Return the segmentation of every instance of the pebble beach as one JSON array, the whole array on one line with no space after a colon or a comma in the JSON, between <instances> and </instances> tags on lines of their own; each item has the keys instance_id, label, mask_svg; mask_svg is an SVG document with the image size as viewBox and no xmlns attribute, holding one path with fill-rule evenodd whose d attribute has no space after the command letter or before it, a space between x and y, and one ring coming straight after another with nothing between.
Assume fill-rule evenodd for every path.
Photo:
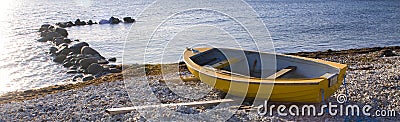
<instances>
[{"instance_id":1,"label":"pebble beach","mask_svg":"<svg viewBox=\"0 0 400 122\"><path fill-rule=\"evenodd\" d=\"M129 97L128 92L132 93L133 87L126 87L124 79L137 80L143 80L143 78L125 75L122 79L122 73L115 73L106 75L86 82L57 86L52 86L44 88L27 91L36 93L34 95L22 92L13 92L0 96L0 121L85 121L146 121L146 118L140 115L136 110L129 113L113 115L106 113L105 110L110 108L127 107L133 106L133 102ZM390 47L381 47L354 49L337 51L331 50L316 52L305 52L291 53L288 55L297 55L348 64L346 84L341 86L339 90L328 100L335 103L337 94L347 94L347 104L370 105L375 109L382 109L393 110L400 114L400 81L400 68L398 67L400 63L400 47L396 46ZM359 120L370 121L399 121L400 115L389 117L375 117L361 116L357 117L335 116L324 115L320 117L304 116L280 116L276 115L270 116L259 116L252 114L245 110L239 110L227 121L341 121L350 120L355 121ZM165 81L160 80L162 76L157 72L157 65L148 65L147 77L151 77L148 83L154 88L153 92L158 96L162 103L172 103L187 102L191 100L183 99L170 91L165 85ZM207 109L196 107L189 108L182 106L171 109L181 113L192 114L197 114ZM214 89L203 98L205 100L222 98L224 93ZM134 65L125 67L123 72L136 72L141 69ZM199 81L193 82L185 84L194 87L203 85ZM181 73L189 73L181 69ZM195 120L195 118L187 118L187 120ZM184 64L180 64L183 68L184 70ZM278 104L286 104L284 103L275 103Z\"/></svg>"}]
</instances>

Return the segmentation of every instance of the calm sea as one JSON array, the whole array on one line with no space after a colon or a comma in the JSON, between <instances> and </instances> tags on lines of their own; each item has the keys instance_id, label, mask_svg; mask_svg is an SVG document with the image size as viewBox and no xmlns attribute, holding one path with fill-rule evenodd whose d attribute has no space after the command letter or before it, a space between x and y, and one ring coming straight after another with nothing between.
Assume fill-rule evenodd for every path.
<instances>
[{"instance_id":1,"label":"calm sea","mask_svg":"<svg viewBox=\"0 0 400 122\"><path fill-rule=\"evenodd\" d=\"M280 0L274 1L266 0L247 0L248 4L253 8L265 24L271 35L276 52L283 53L305 51L321 51L329 49L337 50L364 47L387 46L400 45L400 1L394 0L383 0L377 1L373 0L313 1L291 0ZM64 81L72 76L65 73L67 69L53 62L51 57L46 54L51 44L35 42L38 37L37 29L43 24L47 23L52 24L62 21L73 21L78 18L85 21L90 19L97 21L114 16L120 18L127 16L136 16L154 1L152 0L64 0L60 1L48 0L4 0L0 6L0 94L10 91L27 89L65 83ZM124 41L131 28L131 24L119 24L117 25L100 25L84 26L67 28L70 38L88 42L93 48L97 50L105 57L116 57L121 64L124 50ZM186 14L209 16L210 20L206 23L214 23L230 24L222 18L215 18L207 13L195 12ZM132 49L138 53L143 53L145 44L129 45L125 48ZM142 57L130 57L131 63L141 63ZM171 24L178 24L187 15L173 17L177 22ZM182 45L176 46L169 44L170 48L183 50ZM209 43L224 43L223 39L216 41L211 38ZM182 33L177 37L186 35ZM198 37L196 34L191 36Z\"/></svg>"}]
</instances>

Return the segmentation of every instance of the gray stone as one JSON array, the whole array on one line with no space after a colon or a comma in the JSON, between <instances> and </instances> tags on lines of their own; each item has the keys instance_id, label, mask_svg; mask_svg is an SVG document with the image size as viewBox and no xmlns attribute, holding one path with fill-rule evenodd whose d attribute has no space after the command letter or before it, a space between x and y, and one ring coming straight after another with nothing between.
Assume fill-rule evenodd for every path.
<instances>
[{"instance_id":1,"label":"gray stone","mask_svg":"<svg viewBox=\"0 0 400 122\"><path fill-rule=\"evenodd\" d=\"M131 23L135 22L135 19L133 19L130 17L124 17L123 19L125 23Z\"/></svg>"},{"instance_id":2,"label":"gray stone","mask_svg":"<svg viewBox=\"0 0 400 122\"><path fill-rule=\"evenodd\" d=\"M56 32L65 37L69 36L68 35L68 33L66 29L62 28L56 28L55 32Z\"/></svg>"},{"instance_id":3,"label":"gray stone","mask_svg":"<svg viewBox=\"0 0 400 122\"><path fill-rule=\"evenodd\" d=\"M66 55L61 54L57 56L53 59L54 62L61 63L66 59Z\"/></svg>"},{"instance_id":4,"label":"gray stone","mask_svg":"<svg viewBox=\"0 0 400 122\"><path fill-rule=\"evenodd\" d=\"M100 55L99 52L98 52L92 48L87 46L83 46L85 47L82 47L81 52L81 54L85 54L96 55Z\"/></svg>"},{"instance_id":5,"label":"gray stone","mask_svg":"<svg viewBox=\"0 0 400 122\"><path fill-rule=\"evenodd\" d=\"M61 37L63 36L56 32L46 32L48 33L43 33L44 40L49 41L55 40L54 39L54 38Z\"/></svg>"},{"instance_id":6,"label":"gray stone","mask_svg":"<svg viewBox=\"0 0 400 122\"><path fill-rule=\"evenodd\" d=\"M96 63L92 63L92 64L88 66L87 71L87 73L95 75L96 74L103 72L104 68L100 65Z\"/></svg>"},{"instance_id":7,"label":"gray stone","mask_svg":"<svg viewBox=\"0 0 400 122\"><path fill-rule=\"evenodd\" d=\"M64 38L64 43L68 43L68 44L72 42L71 39L66 38L65 40Z\"/></svg>"},{"instance_id":8,"label":"gray stone","mask_svg":"<svg viewBox=\"0 0 400 122\"><path fill-rule=\"evenodd\" d=\"M39 32L46 31L48 30L51 25L49 24L45 24L41 25L41 26L39 30Z\"/></svg>"},{"instance_id":9,"label":"gray stone","mask_svg":"<svg viewBox=\"0 0 400 122\"><path fill-rule=\"evenodd\" d=\"M86 76L82 78L82 81L86 81L93 80L95 78L93 76L89 75L90 76Z\"/></svg>"},{"instance_id":10,"label":"gray stone","mask_svg":"<svg viewBox=\"0 0 400 122\"><path fill-rule=\"evenodd\" d=\"M60 44L64 43L64 39L62 38L55 38L53 42L56 46L60 45Z\"/></svg>"},{"instance_id":11,"label":"gray stone","mask_svg":"<svg viewBox=\"0 0 400 122\"><path fill-rule=\"evenodd\" d=\"M385 57L396 56L395 52L394 54L392 50L388 49L383 49L385 50L382 50L379 52L381 57Z\"/></svg>"},{"instance_id":12,"label":"gray stone","mask_svg":"<svg viewBox=\"0 0 400 122\"><path fill-rule=\"evenodd\" d=\"M59 50L55 47L50 47L49 51L50 51L51 54L57 54L55 53Z\"/></svg>"},{"instance_id":13,"label":"gray stone","mask_svg":"<svg viewBox=\"0 0 400 122\"><path fill-rule=\"evenodd\" d=\"M87 67L93 63L97 63L97 60L96 60L92 58L84 58L86 59L81 59L79 62L79 63L81 66L81 68L85 69L89 68Z\"/></svg>"},{"instance_id":14,"label":"gray stone","mask_svg":"<svg viewBox=\"0 0 400 122\"><path fill-rule=\"evenodd\" d=\"M111 62L116 62L117 59L114 57L107 60Z\"/></svg>"},{"instance_id":15,"label":"gray stone","mask_svg":"<svg viewBox=\"0 0 400 122\"><path fill-rule=\"evenodd\" d=\"M71 44L69 48L71 49L71 53L72 52L75 54L80 54L81 52L82 47L87 46L89 46L89 44L85 42L81 42L77 43L72 45Z\"/></svg>"}]
</instances>

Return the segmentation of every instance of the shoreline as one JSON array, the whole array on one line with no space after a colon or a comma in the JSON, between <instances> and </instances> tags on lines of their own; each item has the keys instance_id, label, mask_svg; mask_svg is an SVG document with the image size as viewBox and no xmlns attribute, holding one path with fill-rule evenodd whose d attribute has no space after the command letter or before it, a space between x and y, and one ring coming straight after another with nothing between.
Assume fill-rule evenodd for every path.
<instances>
[{"instance_id":1,"label":"shoreline","mask_svg":"<svg viewBox=\"0 0 400 122\"><path fill-rule=\"evenodd\" d=\"M33 99L41 97L45 95L52 94L69 90L83 88L92 85L98 85L102 83L109 82L113 82L124 79L123 76L124 73L111 73L92 80L81 82L73 83L58 85L49 86L41 88L33 89L22 91L16 91L8 92L0 96L0 104L12 102L16 102ZM384 50L399 50L395 52L400 52L400 46L389 46L387 47L382 47L362 48L343 50L330 50L324 51L308 52L286 53L285 54L289 55L293 55L312 58L325 58L335 56L351 55L362 54L366 54L375 52L379 52L375 55L381 56ZM148 75L158 75L160 71L160 64L147 64L146 66L151 71L146 74ZM368 61L368 59L373 57L367 57L365 58L359 58L360 61ZM132 67L130 64L123 67ZM122 72L126 72L125 68ZM350 66L348 70L351 70ZM171 63L174 64L179 64L177 63ZM353 58L356 59L358 58Z\"/></svg>"}]
</instances>

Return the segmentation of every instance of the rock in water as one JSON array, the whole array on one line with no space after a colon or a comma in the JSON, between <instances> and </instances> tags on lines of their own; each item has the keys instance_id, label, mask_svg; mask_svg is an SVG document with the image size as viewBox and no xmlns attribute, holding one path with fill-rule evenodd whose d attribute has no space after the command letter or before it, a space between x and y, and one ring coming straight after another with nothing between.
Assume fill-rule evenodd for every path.
<instances>
[{"instance_id":1,"label":"rock in water","mask_svg":"<svg viewBox=\"0 0 400 122\"><path fill-rule=\"evenodd\" d=\"M81 23L80 19L78 19L75 21L75 25L80 26L78 25L82 25L82 21Z\"/></svg>"},{"instance_id":2,"label":"rock in water","mask_svg":"<svg viewBox=\"0 0 400 122\"><path fill-rule=\"evenodd\" d=\"M46 31L48 30L51 25L49 24L44 24L40 27L39 32Z\"/></svg>"},{"instance_id":3,"label":"rock in water","mask_svg":"<svg viewBox=\"0 0 400 122\"><path fill-rule=\"evenodd\" d=\"M80 59L79 63L83 69L87 69L89 65L91 65L93 63L97 63L97 60L92 58L86 58L81 60Z\"/></svg>"},{"instance_id":4,"label":"rock in water","mask_svg":"<svg viewBox=\"0 0 400 122\"><path fill-rule=\"evenodd\" d=\"M99 22L99 24L110 24L110 21L109 20L101 19Z\"/></svg>"},{"instance_id":5,"label":"rock in water","mask_svg":"<svg viewBox=\"0 0 400 122\"><path fill-rule=\"evenodd\" d=\"M64 39L60 37L56 38L55 38L53 42L56 46L58 46L63 43L64 43Z\"/></svg>"},{"instance_id":6,"label":"rock in water","mask_svg":"<svg viewBox=\"0 0 400 122\"><path fill-rule=\"evenodd\" d=\"M124 17L123 19L125 23L131 23L135 22L135 19L133 19L130 17Z\"/></svg>"},{"instance_id":7,"label":"rock in water","mask_svg":"<svg viewBox=\"0 0 400 122\"><path fill-rule=\"evenodd\" d=\"M49 41L51 41L55 39L53 38L61 37L63 36L56 32L49 32L47 33L40 34L44 37L44 40Z\"/></svg>"},{"instance_id":8,"label":"rock in water","mask_svg":"<svg viewBox=\"0 0 400 122\"><path fill-rule=\"evenodd\" d=\"M49 50L51 54L54 54L59 50L55 47L51 47Z\"/></svg>"},{"instance_id":9,"label":"rock in water","mask_svg":"<svg viewBox=\"0 0 400 122\"><path fill-rule=\"evenodd\" d=\"M59 55L61 54L64 55L68 55L70 53L70 49L68 48L69 47L63 46L55 53Z\"/></svg>"},{"instance_id":10,"label":"rock in water","mask_svg":"<svg viewBox=\"0 0 400 122\"><path fill-rule=\"evenodd\" d=\"M61 63L66 59L66 55L61 54L57 56L56 55L55 59L53 59L54 62Z\"/></svg>"},{"instance_id":11,"label":"rock in water","mask_svg":"<svg viewBox=\"0 0 400 122\"><path fill-rule=\"evenodd\" d=\"M95 78L93 76L89 75L90 76L86 76L82 78L82 81L86 81L93 80Z\"/></svg>"},{"instance_id":12,"label":"rock in water","mask_svg":"<svg viewBox=\"0 0 400 122\"><path fill-rule=\"evenodd\" d=\"M112 17L109 19L110 24L119 24L121 22L118 18Z\"/></svg>"},{"instance_id":13,"label":"rock in water","mask_svg":"<svg viewBox=\"0 0 400 122\"><path fill-rule=\"evenodd\" d=\"M88 66L87 71L89 74L93 74L93 75L103 72L104 68L100 65L96 63L92 63L92 64Z\"/></svg>"},{"instance_id":14,"label":"rock in water","mask_svg":"<svg viewBox=\"0 0 400 122\"><path fill-rule=\"evenodd\" d=\"M107 60L111 62L116 62L117 59L114 57Z\"/></svg>"},{"instance_id":15,"label":"rock in water","mask_svg":"<svg viewBox=\"0 0 400 122\"><path fill-rule=\"evenodd\" d=\"M94 24L92 20L90 20L86 23L89 25L90 25Z\"/></svg>"},{"instance_id":16,"label":"rock in water","mask_svg":"<svg viewBox=\"0 0 400 122\"><path fill-rule=\"evenodd\" d=\"M84 46L83 48L82 46L81 53L82 54L88 54L96 56L96 55L100 55L97 51L90 47L86 46Z\"/></svg>"},{"instance_id":17,"label":"rock in water","mask_svg":"<svg viewBox=\"0 0 400 122\"><path fill-rule=\"evenodd\" d=\"M65 37L69 36L68 35L68 33L66 29L62 28L56 28L56 30L55 31L61 35Z\"/></svg>"},{"instance_id":18,"label":"rock in water","mask_svg":"<svg viewBox=\"0 0 400 122\"><path fill-rule=\"evenodd\" d=\"M74 44L69 47L72 53L73 52L75 54L80 54L82 49L82 47L87 46L89 46L89 44L85 42L80 42L75 44Z\"/></svg>"},{"instance_id":19,"label":"rock in water","mask_svg":"<svg viewBox=\"0 0 400 122\"><path fill-rule=\"evenodd\" d=\"M56 23L56 25L62 28L63 28L67 27L68 23L66 22L60 22Z\"/></svg>"},{"instance_id":20,"label":"rock in water","mask_svg":"<svg viewBox=\"0 0 400 122\"><path fill-rule=\"evenodd\" d=\"M64 38L64 43L68 43L68 44L72 42L70 39L66 38L65 40Z\"/></svg>"}]
</instances>

